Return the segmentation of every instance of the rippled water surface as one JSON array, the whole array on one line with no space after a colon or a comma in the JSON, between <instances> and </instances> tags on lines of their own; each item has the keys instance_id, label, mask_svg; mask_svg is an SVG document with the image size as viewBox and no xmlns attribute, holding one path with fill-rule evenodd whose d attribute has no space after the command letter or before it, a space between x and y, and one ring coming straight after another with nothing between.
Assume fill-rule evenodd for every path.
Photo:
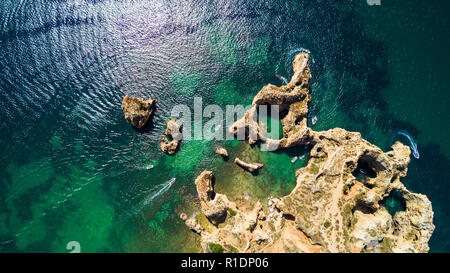
<instances>
[{"instance_id":1,"label":"rippled water surface","mask_svg":"<svg viewBox=\"0 0 450 273\"><path fill-rule=\"evenodd\" d=\"M291 157L307 153L303 147L276 153L263 152L237 141L184 141L176 155L168 157L160 151L158 145L173 106L181 102L192 107L194 96L202 97L204 105L250 104L254 95L266 83L283 84L274 74L290 78L292 57L303 47L311 50L311 67L313 75L311 114L317 116L316 130L338 127L361 132L365 138L387 151L396 139L409 144L397 131L407 131L417 142L420 160L412 159L405 183L409 189L428 195L434 205L436 230L430 242L432 252L450 251L450 217L447 209L450 184L446 170L450 169L449 116L449 82L447 65L450 60L448 31L450 24L448 17L449 5L447 1L403 1L395 4L385 3L377 7L367 5L366 1L251 1L246 1L42 0L1 0L0 9L0 252L68 252L66 246L69 241L79 241L82 252L174 252L199 251L195 238L176 215L182 211L196 213L194 179L205 167L216 173L216 189L235 200L243 198L253 201L288 194L295 185L294 171L305 163L305 158L292 164ZM124 94L156 98L158 102L153 122L142 130L134 130L124 119L120 105ZM247 160L267 162L257 177L235 167L232 160L225 162L213 153L218 144L224 146L233 154ZM156 168L145 170L150 163Z\"/></svg>"}]
</instances>

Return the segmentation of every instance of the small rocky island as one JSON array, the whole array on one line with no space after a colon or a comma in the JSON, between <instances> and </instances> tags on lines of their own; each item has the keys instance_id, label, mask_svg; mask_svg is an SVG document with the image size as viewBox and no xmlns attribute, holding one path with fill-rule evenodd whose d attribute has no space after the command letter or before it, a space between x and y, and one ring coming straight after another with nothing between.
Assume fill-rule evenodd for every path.
<instances>
[{"instance_id":1,"label":"small rocky island","mask_svg":"<svg viewBox=\"0 0 450 273\"><path fill-rule=\"evenodd\" d=\"M236 164L245 170L251 172L255 172L263 167L265 165L262 163L249 163L245 162L237 157L236 157L234 161Z\"/></svg>"},{"instance_id":2,"label":"small rocky island","mask_svg":"<svg viewBox=\"0 0 450 273\"><path fill-rule=\"evenodd\" d=\"M123 99L121 108L123 110L126 121L136 128L140 129L146 124L152 115L156 104L157 100L150 98L147 101L141 98L133 97L126 95Z\"/></svg>"},{"instance_id":3,"label":"small rocky island","mask_svg":"<svg viewBox=\"0 0 450 273\"><path fill-rule=\"evenodd\" d=\"M222 158L226 159L230 156L229 155L226 149L222 147L217 147L215 151L216 154L221 156Z\"/></svg>"},{"instance_id":4,"label":"small rocky island","mask_svg":"<svg viewBox=\"0 0 450 273\"><path fill-rule=\"evenodd\" d=\"M242 129L253 133L246 136L250 145L262 141L274 150L287 148L300 145L308 145L312 147L309 160L306 166L296 171L296 186L290 194L281 198L271 198L266 205L259 202L253 206L239 206L224 195L213 192L213 172L205 170L195 181L202 213L191 218L182 213L181 218L186 221L187 226L198 234L201 246L205 252L425 252L429 251L428 242L434 230L432 204L425 195L410 192L399 179L406 176L411 152L409 147L397 142L392 146L392 150L385 152L362 138L360 133L337 128L326 131L314 131L307 126L308 104L310 99L309 86L311 75L308 65L309 53L302 52L296 56L293 65L294 74L290 82L286 85L279 87L270 84L262 88L253 101L253 106L242 119L233 124L229 129L233 134ZM253 118L259 105L279 105L281 111L287 112L281 120L283 135L280 140L266 139L260 126ZM400 194L404 209L391 215L383 205L385 201L394 191ZM363 168L369 175L363 179L358 180L355 172ZM203 222L204 216L209 220Z\"/></svg>"},{"instance_id":5,"label":"small rocky island","mask_svg":"<svg viewBox=\"0 0 450 273\"><path fill-rule=\"evenodd\" d=\"M182 138L181 127L181 125L177 123L176 119L172 118L171 120L166 121L166 132L165 130L166 135L173 139L169 140L166 136L161 137L160 140L160 149L165 153L171 155L175 154L178 148L180 142Z\"/></svg>"}]
</instances>

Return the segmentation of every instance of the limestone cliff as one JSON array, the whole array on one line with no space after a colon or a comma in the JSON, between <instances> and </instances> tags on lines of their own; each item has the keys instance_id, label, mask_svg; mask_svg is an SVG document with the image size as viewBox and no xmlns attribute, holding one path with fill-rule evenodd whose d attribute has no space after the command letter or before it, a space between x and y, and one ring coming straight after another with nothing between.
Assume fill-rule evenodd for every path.
<instances>
[{"instance_id":1,"label":"limestone cliff","mask_svg":"<svg viewBox=\"0 0 450 273\"><path fill-rule=\"evenodd\" d=\"M223 195L214 193L211 182L214 175L210 172L203 172L195 182L201 203L203 213L209 218L217 219L216 215L221 215L220 226L213 220L214 226L207 222L195 228L201 229L200 238L204 251L214 251L214 245L221 245L225 251L234 252L425 252L429 251L428 242L434 230L432 204L425 195L412 193L399 180L406 176L411 152L409 147L397 142L392 146L392 150L385 152L362 138L360 133L337 128L320 132L314 131L307 126L308 103L311 98L308 89L311 76L308 66L308 53L300 53L295 58L293 65L294 76L287 85L280 87L267 85L254 97L253 106L242 119L233 124L228 130L234 133L244 130L250 145L262 140L274 150L307 144L311 147L309 160L306 166L295 171L297 185L290 194L281 198L270 199L266 207L258 203L250 209L239 207ZM266 139L261 125L253 118L259 105L274 104L279 105L281 110L286 112L281 121L283 128L283 137L279 140ZM392 215L386 209L384 204L389 196L396 191L404 208ZM217 203L212 196L223 200Z\"/></svg>"}]
</instances>

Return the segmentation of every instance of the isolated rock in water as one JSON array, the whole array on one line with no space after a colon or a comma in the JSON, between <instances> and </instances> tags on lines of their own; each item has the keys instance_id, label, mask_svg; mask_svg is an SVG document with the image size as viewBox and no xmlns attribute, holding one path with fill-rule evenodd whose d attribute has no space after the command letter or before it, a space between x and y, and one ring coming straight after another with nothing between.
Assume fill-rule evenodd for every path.
<instances>
[{"instance_id":1,"label":"isolated rock in water","mask_svg":"<svg viewBox=\"0 0 450 273\"><path fill-rule=\"evenodd\" d=\"M166 134L171 136L174 140L178 140L179 141L182 139L181 126L182 125L178 124L175 118L171 118L173 119L166 121L166 130L165 132Z\"/></svg>"},{"instance_id":2,"label":"isolated rock in water","mask_svg":"<svg viewBox=\"0 0 450 273\"><path fill-rule=\"evenodd\" d=\"M217 225L225 220L227 211L229 207L229 202L228 198L224 195L220 194L214 192L213 185L213 172L205 170L196 178L195 183L197 191L201 206L202 212L209 220L209 221L215 225Z\"/></svg>"},{"instance_id":3,"label":"isolated rock in water","mask_svg":"<svg viewBox=\"0 0 450 273\"><path fill-rule=\"evenodd\" d=\"M411 151L409 147L399 142L395 143L390 151L386 152L362 138L360 133L337 128L324 131L314 131L307 127L306 118L308 110L309 93L308 89L310 74L307 64L307 53L300 53L295 58L293 67L294 75L289 83L283 87L266 86L255 96L253 108L230 128L230 132L237 133L242 129L253 128L259 137L263 136L260 126L251 119L259 105L268 104L276 104L288 112L281 121L283 128L283 138L279 140L266 139L266 144L273 144L277 148L285 148L300 145L311 145L310 155L306 166L295 171L296 186L291 193L278 199L272 198L268 199L268 207L262 208L260 204L244 198L231 202L223 195L219 195L221 200L227 200L213 204L211 200L219 199L214 193L212 186L212 173L202 173L196 182L203 213L208 216L212 207L223 214L227 206L229 216L222 225L212 228L206 223L200 223L205 230L201 234L201 246L205 252L211 244L220 244L226 252L406 252L425 252L429 250L428 242L434 230L432 204L425 195L410 192L399 180L407 174ZM393 196L401 209L392 216L385 207ZM253 172L262 165L245 163L236 157L235 163ZM249 143L256 140L248 137Z\"/></svg>"},{"instance_id":4,"label":"isolated rock in water","mask_svg":"<svg viewBox=\"0 0 450 273\"><path fill-rule=\"evenodd\" d=\"M167 138L168 137L161 137L160 140L160 147L163 152L167 154L172 155L176 152L180 141L176 140L169 141Z\"/></svg>"},{"instance_id":5,"label":"isolated rock in water","mask_svg":"<svg viewBox=\"0 0 450 273\"><path fill-rule=\"evenodd\" d=\"M235 158L234 162L239 166L246 170L250 172L254 172L257 170L261 169L264 165L263 163L247 163L243 161L238 158Z\"/></svg>"},{"instance_id":6,"label":"isolated rock in water","mask_svg":"<svg viewBox=\"0 0 450 273\"><path fill-rule=\"evenodd\" d=\"M186 221L188 218L186 214L185 213L181 213L179 216L181 220Z\"/></svg>"},{"instance_id":7,"label":"isolated rock in water","mask_svg":"<svg viewBox=\"0 0 450 273\"><path fill-rule=\"evenodd\" d=\"M149 98L148 100L143 100L143 99L126 95L123 99L121 109L122 107L126 121L132 125L137 128L142 128L147 122L153 113L157 100Z\"/></svg>"},{"instance_id":8,"label":"isolated rock in water","mask_svg":"<svg viewBox=\"0 0 450 273\"><path fill-rule=\"evenodd\" d=\"M229 155L226 149L222 147L218 147L215 152L216 154L221 156L225 158L227 158Z\"/></svg>"},{"instance_id":9,"label":"isolated rock in water","mask_svg":"<svg viewBox=\"0 0 450 273\"><path fill-rule=\"evenodd\" d=\"M172 141L169 141L167 137L161 137L160 140L160 147L163 152L170 155L174 154L177 150L179 143L181 140L182 136L181 129L181 125L178 124L175 119L171 119L171 120L166 121L166 134L172 137Z\"/></svg>"}]
</instances>

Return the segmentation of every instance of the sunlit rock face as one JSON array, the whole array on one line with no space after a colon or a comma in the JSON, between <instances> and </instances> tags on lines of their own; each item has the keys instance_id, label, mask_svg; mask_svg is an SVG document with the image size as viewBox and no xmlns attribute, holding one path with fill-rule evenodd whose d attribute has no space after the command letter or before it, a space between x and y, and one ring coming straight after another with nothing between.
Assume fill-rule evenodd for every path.
<instances>
[{"instance_id":1,"label":"sunlit rock face","mask_svg":"<svg viewBox=\"0 0 450 273\"><path fill-rule=\"evenodd\" d=\"M230 206L230 202L226 196L218 193L214 193L213 182L213 172L205 170L200 175L195 181L196 187L200 201L202 212L208 219L212 224L217 225L225 220L227 211Z\"/></svg>"},{"instance_id":2,"label":"sunlit rock face","mask_svg":"<svg viewBox=\"0 0 450 273\"><path fill-rule=\"evenodd\" d=\"M225 159L227 159L229 156L228 152L225 148L221 147L217 147L215 153L220 156L224 158Z\"/></svg>"},{"instance_id":3,"label":"sunlit rock face","mask_svg":"<svg viewBox=\"0 0 450 273\"><path fill-rule=\"evenodd\" d=\"M126 95L123 99L121 108L123 110L126 121L136 128L142 128L148 121L152 115L157 101L151 98L145 100L141 98L133 97Z\"/></svg>"},{"instance_id":4,"label":"sunlit rock face","mask_svg":"<svg viewBox=\"0 0 450 273\"><path fill-rule=\"evenodd\" d=\"M166 136L160 138L160 149L165 153L171 155L175 154L178 148L180 142L182 138L181 129L181 125L177 123L177 122L173 117L173 119L166 121L166 132L165 130L166 135L170 136L172 138L171 142Z\"/></svg>"},{"instance_id":5,"label":"sunlit rock face","mask_svg":"<svg viewBox=\"0 0 450 273\"><path fill-rule=\"evenodd\" d=\"M309 53L300 53L295 58L293 65L294 74L289 83L280 87L270 84L263 87L253 99L252 108L245 113L244 117L237 121L229 127L230 133L237 135L245 131L247 137L249 144L255 144L258 140L263 140L271 151L300 145L309 142L312 136L312 131L307 125L308 104L310 100L309 87L309 82L311 77L311 73L307 64L309 57ZM280 139L271 139L266 137L264 127L261 123L257 121L257 114L258 108L263 105L277 105L282 115L281 122L283 131Z\"/></svg>"},{"instance_id":6,"label":"sunlit rock face","mask_svg":"<svg viewBox=\"0 0 450 273\"><path fill-rule=\"evenodd\" d=\"M239 166L244 169L248 171L253 173L262 168L265 165L262 163L249 163L245 162L237 157L236 157L234 162Z\"/></svg>"},{"instance_id":7,"label":"sunlit rock face","mask_svg":"<svg viewBox=\"0 0 450 273\"><path fill-rule=\"evenodd\" d=\"M255 97L253 103L254 107L247 112L245 116L230 127L230 131L235 133L243 129L249 132L247 139L250 145L265 140L267 144L272 144L277 149L292 147L298 145L311 145L310 158L306 166L296 171L296 186L290 194L281 198L271 198L265 207L259 202L254 206L238 206L223 195L219 195L224 202L211 203L214 192L212 188L213 172L204 171L195 181L203 213L209 218L211 208L224 213L220 223L212 228L210 222L202 222L200 240L204 251L211 251L212 246L220 245L224 251L231 252L425 252L429 251L428 242L434 230L432 204L425 195L410 192L399 179L406 176L411 152L409 147L397 141L387 153L362 138L360 133L337 128L326 131L317 132L308 127L306 121L308 112L310 72L307 63L309 55L303 52L297 55L294 61L294 75L288 84L281 87L270 85L264 87ZM264 139L257 121L251 118L255 113L258 105L277 104L287 114L282 118L283 136L281 140ZM395 190L403 209L391 215L385 207L386 200Z\"/></svg>"}]
</instances>

